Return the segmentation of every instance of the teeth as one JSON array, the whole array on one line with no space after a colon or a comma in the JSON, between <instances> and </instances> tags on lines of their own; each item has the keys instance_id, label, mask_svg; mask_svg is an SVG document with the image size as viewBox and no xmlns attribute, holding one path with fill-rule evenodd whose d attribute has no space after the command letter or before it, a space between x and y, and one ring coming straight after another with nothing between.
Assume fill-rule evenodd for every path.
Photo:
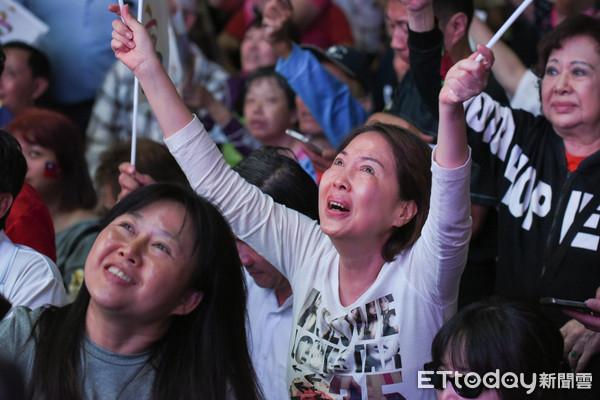
<instances>
[{"instance_id":1,"label":"teeth","mask_svg":"<svg viewBox=\"0 0 600 400\"><path fill-rule=\"evenodd\" d=\"M344 211L348 211L342 204L334 201L331 201L329 204L330 208L333 208Z\"/></svg>"},{"instance_id":2,"label":"teeth","mask_svg":"<svg viewBox=\"0 0 600 400\"><path fill-rule=\"evenodd\" d=\"M116 267L112 266L113 267L109 267L108 272L109 272L114 275L127 282L132 284L133 282L133 280Z\"/></svg>"}]
</instances>

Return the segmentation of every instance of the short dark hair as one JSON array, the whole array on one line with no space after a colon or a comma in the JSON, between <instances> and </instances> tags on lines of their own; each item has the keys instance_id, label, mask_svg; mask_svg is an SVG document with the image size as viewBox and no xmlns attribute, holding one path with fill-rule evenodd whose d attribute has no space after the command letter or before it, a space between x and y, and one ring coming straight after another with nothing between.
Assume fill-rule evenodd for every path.
<instances>
[{"instance_id":1,"label":"short dark hair","mask_svg":"<svg viewBox=\"0 0 600 400\"><path fill-rule=\"evenodd\" d=\"M498 369L501 375L508 372L518 374L522 373L530 379L534 374L564 372L563 351L563 337L548 317L537 310L520 302L495 298L491 298L472 303L462 309L447 322L442 327L435 337L432 344L432 357L434 364L440 366L451 362L454 368L476 373L481 376ZM546 391L538 386L532 394L528 395L525 388L509 389L500 385L501 398L515 400L534 398L539 399L552 399L562 394L556 388Z\"/></svg>"},{"instance_id":2,"label":"short dark hair","mask_svg":"<svg viewBox=\"0 0 600 400\"><path fill-rule=\"evenodd\" d=\"M398 198L406 201L413 200L417 207L417 212L413 218L402 227L395 228L391 236L385 244L382 250L382 256L385 261L390 262L402 251L412 246L419 237L424 224L427 219L430 205L431 183L431 150L425 142L409 131L396 125L375 122L355 128L344 140L337 150L342 151L355 138L361 134L369 132L375 132L384 138L388 143L393 153L399 189Z\"/></svg>"},{"instance_id":3,"label":"short dark hair","mask_svg":"<svg viewBox=\"0 0 600 400\"><path fill-rule=\"evenodd\" d=\"M164 200L173 201L183 205L186 211L185 219L193 225L194 250L196 266L189 282L189 288L203 293L202 301L195 309L186 315L174 316L166 334L151 346L149 363L156 371L152 398L159 399L205 398L223 400L229 397L254 400L259 398L259 391L247 347L245 319L246 303L246 289L244 276L233 234L226 220L211 203L197 195L189 186L171 183L157 183L138 188L125 197L108 212L102 223L103 228L120 215L133 212ZM76 399L81 397L80 353L85 331L85 316L91 296L84 282L74 302L62 308L50 308L41 314L34 328L36 350L31 381L32 399L41 394L47 399Z\"/></svg>"},{"instance_id":4,"label":"short dark hair","mask_svg":"<svg viewBox=\"0 0 600 400\"><path fill-rule=\"evenodd\" d=\"M8 193L15 199L21 190L24 182L27 171L27 162L22 152L21 147L16 138L4 130L0 130L0 172L0 193ZM0 230L5 230L6 220L10 212L10 208L7 213L0 217Z\"/></svg>"},{"instance_id":5,"label":"short dark hair","mask_svg":"<svg viewBox=\"0 0 600 400\"><path fill-rule=\"evenodd\" d=\"M61 178L56 190L61 193L60 209L64 211L71 211L79 208L86 209L92 209L96 206L97 198L84 155L83 140L75 123L66 116L56 111L33 107L26 110L10 122L5 128L14 135L21 136L24 141L37 144L54 152L61 172Z\"/></svg>"},{"instance_id":6,"label":"short dark hair","mask_svg":"<svg viewBox=\"0 0 600 400\"><path fill-rule=\"evenodd\" d=\"M51 72L51 66L49 58L39 49L26 43L19 41L11 41L3 44L3 49L18 49L26 51L29 55L28 60L28 65L34 78L41 77L50 80Z\"/></svg>"},{"instance_id":7,"label":"short dark hair","mask_svg":"<svg viewBox=\"0 0 600 400\"><path fill-rule=\"evenodd\" d=\"M295 93L283 76L276 72L274 66L264 66L266 67L261 67L252 72L246 79L244 86L244 92L242 98L244 102L248 91L252 83L257 80L269 78L274 79L277 84L284 92L286 97L288 107L291 111L296 109L295 98Z\"/></svg>"},{"instance_id":8,"label":"short dark hair","mask_svg":"<svg viewBox=\"0 0 600 400\"><path fill-rule=\"evenodd\" d=\"M316 183L297 162L293 153L290 149L270 146L263 146L238 163L234 168L246 181L260 188L262 192L270 196L277 202L302 213L315 220L319 221L318 210L318 189Z\"/></svg>"},{"instance_id":9,"label":"short dark hair","mask_svg":"<svg viewBox=\"0 0 600 400\"><path fill-rule=\"evenodd\" d=\"M539 42L537 47L538 55L538 63L536 67L536 72L538 76L543 77L548 60L552 51L561 48L565 41L577 36L585 36L590 38L596 42L596 50L600 55L600 20L584 14L575 14L568 17L556 27L542 37Z\"/></svg>"},{"instance_id":10,"label":"short dark hair","mask_svg":"<svg viewBox=\"0 0 600 400\"><path fill-rule=\"evenodd\" d=\"M441 23L446 23L454 15L460 12L464 13L467 17L467 26L470 26L474 13L474 0L433 0L433 6L435 15Z\"/></svg>"},{"instance_id":11,"label":"short dark hair","mask_svg":"<svg viewBox=\"0 0 600 400\"><path fill-rule=\"evenodd\" d=\"M164 144L148 138L139 137L136 143L137 152L136 161L136 170L140 173L149 175L157 182L176 182L184 184L188 183L184 173L175 159ZM110 184L115 202L117 201L116 196L120 193L121 189L118 179L120 173L119 168L120 164L130 161L131 157L131 140L120 141L102 152L99 157L99 164L94 174L94 181L98 192L100 192L104 184Z\"/></svg>"}]
</instances>

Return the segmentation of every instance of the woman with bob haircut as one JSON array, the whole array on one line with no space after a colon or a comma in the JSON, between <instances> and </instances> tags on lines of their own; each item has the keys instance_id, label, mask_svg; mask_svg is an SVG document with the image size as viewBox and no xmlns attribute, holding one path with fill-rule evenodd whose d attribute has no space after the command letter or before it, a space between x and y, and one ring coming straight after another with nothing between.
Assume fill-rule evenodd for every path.
<instances>
[{"instance_id":1,"label":"woman with bob haircut","mask_svg":"<svg viewBox=\"0 0 600 400\"><path fill-rule=\"evenodd\" d=\"M568 371L568 365L563 360L563 340L559 330L555 327L549 318L523 303L493 298L476 302L467 306L445 323L434 339L432 346L432 362L428 363L425 368L430 374L431 382L438 391L438 400L453 399L522 400L529 399L561 399L565 394L556 387L544 388L539 386L539 377L541 373L555 374ZM515 374L519 380L523 377L526 386L515 381L515 388L497 381L497 388L487 388L481 381L478 385L476 376L464 378L468 373L473 373L483 380L484 376L489 373L495 373L488 379L501 379L507 373ZM442 375L436 371L451 371L444 387ZM456 376L456 372L461 373L463 377Z\"/></svg>"},{"instance_id":2,"label":"woman with bob haircut","mask_svg":"<svg viewBox=\"0 0 600 400\"><path fill-rule=\"evenodd\" d=\"M156 183L132 192L109 211L85 265L85 280L74 303L60 308L16 309L14 317L0 323L0 355L16 363L26 378L30 398L58 399L94 399L98 398L149 399L260 399L246 343L245 328L245 284L234 238L228 224L215 207L186 187L168 183Z\"/></svg>"},{"instance_id":3,"label":"woman with bob haircut","mask_svg":"<svg viewBox=\"0 0 600 400\"><path fill-rule=\"evenodd\" d=\"M310 362L299 361L290 350L288 357L287 387L291 398L308 396L337 399L349 398L366 400L383 396L414 399L435 398L434 390L417 388L417 372L425 363L434 334L455 311L459 280L466 260L471 227L469 193L470 153L467 145L462 102L475 93L460 83L461 77L451 70L440 94L440 134L433 155L425 143L401 128L380 123L357 128L344 143L332 166L323 175L319 189L319 210L320 224L296 211L280 205L231 170L197 118L189 112L160 64L147 31L130 13L128 5L121 11L116 3L108 9L123 16L125 24L119 19L114 20L111 45L117 57L137 75L165 135L167 145L197 192L219 207L231 224L235 234L280 270L290 281L294 295L294 322L289 349L295 349L304 342L304 352L311 355ZM348 338L339 328L354 310L389 294L395 299L388 309L398 316L398 332L384 337L377 332L373 339L363 339L354 325ZM387 342L396 342L394 368L364 372L370 348L382 353ZM128 164L121 167L120 183L126 191L139 186L134 166ZM313 306L318 309L315 330L309 331L298 323L300 312ZM486 49L483 63L474 63L472 68L489 70L494 55Z\"/></svg>"},{"instance_id":4,"label":"woman with bob haircut","mask_svg":"<svg viewBox=\"0 0 600 400\"><path fill-rule=\"evenodd\" d=\"M4 128L19 140L28 165L26 179L38 192L47 206L52 219L56 236L56 262L67 289L71 286L76 270L82 270L89 251L98 232L99 219L95 210L97 198L84 155L84 145L77 126L66 116L56 111L40 108L28 108Z\"/></svg>"}]
</instances>

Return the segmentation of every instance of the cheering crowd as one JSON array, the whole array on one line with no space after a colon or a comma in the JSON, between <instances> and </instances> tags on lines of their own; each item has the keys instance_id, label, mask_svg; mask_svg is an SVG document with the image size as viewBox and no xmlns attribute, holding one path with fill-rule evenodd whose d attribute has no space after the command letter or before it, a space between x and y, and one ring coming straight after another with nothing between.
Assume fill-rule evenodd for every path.
<instances>
[{"instance_id":1,"label":"cheering crowd","mask_svg":"<svg viewBox=\"0 0 600 400\"><path fill-rule=\"evenodd\" d=\"M39 43L3 42L0 87L0 290L0 399L387 399L597 399L600 392L600 5L594 0L533 0L491 49L485 46L522 0L159 0L144 2L147 11L166 2L168 30L156 29L157 20L143 24L136 19L138 0L109 5L102 2L18 0L51 28ZM155 48L162 32L168 35L168 56ZM133 97L139 83L144 96Z\"/></svg>"}]
</instances>

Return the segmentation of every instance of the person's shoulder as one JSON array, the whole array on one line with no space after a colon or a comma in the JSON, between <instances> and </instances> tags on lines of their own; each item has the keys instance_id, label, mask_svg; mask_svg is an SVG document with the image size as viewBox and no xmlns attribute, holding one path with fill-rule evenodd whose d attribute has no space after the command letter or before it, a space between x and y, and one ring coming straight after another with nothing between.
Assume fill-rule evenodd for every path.
<instances>
[{"instance_id":1,"label":"person's shoulder","mask_svg":"<svg viewBox=\"0 0 600 400\"><path fill-rule=\"evenodd\" d=\"M0 322L0 332L6 333L10 331L17 332L29 332L39 317L47 308L43 306L33 309L26 306L18 306L13 308L12 313Z\"/></svg>"}]
</instances>

